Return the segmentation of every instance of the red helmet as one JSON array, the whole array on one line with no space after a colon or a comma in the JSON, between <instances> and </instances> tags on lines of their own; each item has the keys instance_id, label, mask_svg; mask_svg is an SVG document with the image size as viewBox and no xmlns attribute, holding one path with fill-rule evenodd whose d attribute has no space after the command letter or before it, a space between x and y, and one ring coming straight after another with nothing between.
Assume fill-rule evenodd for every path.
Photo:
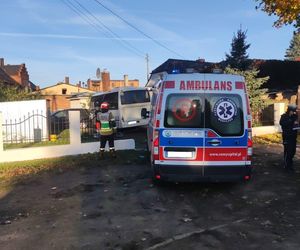
<instances>
[{"instance_id":1,"label":"red helmet","mask_svg":"<svg viewBox=\"0 0 300 250\"><path fill-rule=\"evenodd\" d=\"M100 106L101 109L109 109L109 104L107 102L103 102Z\"/></svg>"}]
</instances>

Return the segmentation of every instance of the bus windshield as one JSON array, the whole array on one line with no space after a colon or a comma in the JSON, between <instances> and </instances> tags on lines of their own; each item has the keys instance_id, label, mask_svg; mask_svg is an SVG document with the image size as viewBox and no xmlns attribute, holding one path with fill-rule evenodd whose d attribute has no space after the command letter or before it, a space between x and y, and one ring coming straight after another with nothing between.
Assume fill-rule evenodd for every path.
<instances>
[{"instance_id":1,"label":"bus windshield","mask_svg":"<svg viewBox=\"0 0 300 250\"><path fill-rule=\"evenodd\" d=\"M121 93L121 103L122 105L138 103L145 103L150 102L150 98L149 93L147 90L134 90L132 91L125 91Z\"/></svg>"}]
</instances>

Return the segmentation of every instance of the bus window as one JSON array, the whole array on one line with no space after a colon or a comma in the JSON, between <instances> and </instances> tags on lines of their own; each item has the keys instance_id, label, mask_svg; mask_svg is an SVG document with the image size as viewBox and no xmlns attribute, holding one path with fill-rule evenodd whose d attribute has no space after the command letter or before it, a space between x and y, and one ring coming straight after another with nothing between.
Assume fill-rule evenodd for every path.
<instances>
[{"instance_id":1,"label":"bus window","mask_svg":"<svg viewBox=\"0 0 300 250\"><path fill-rule=\"evenodd\" d=\"M109 109L113 110L117 110L118 108L118 92L114 92L116 93L109 93L104 95L104 99L103 102L105 102L109 103Z\"/></svg>"},{"instance_id":2,"label":"bus window","mask_svg":"<svg viewBox=\"0 0 300 250\"><path fill-rule=\"evenodd\" d=\"M91 99L91 108L94 109L96 108L96 102L97 102L99 106L100 106L100 105L103 101L104 96L102 95L98 95L100 96L93 96Z\"/></svg>"},{"instance_id":3,"label":"bus window","mask_svg":"<svg viewBox=\"0 0 300 250\"><path fill-rule=\"evenodd\" d=\"M122 93L121 94L121 103L122 105L138 103L143 103L150 102L150 96L148 91L146 90L136 90L132 91L125 91Z\"/></svg>"}]
</instances>

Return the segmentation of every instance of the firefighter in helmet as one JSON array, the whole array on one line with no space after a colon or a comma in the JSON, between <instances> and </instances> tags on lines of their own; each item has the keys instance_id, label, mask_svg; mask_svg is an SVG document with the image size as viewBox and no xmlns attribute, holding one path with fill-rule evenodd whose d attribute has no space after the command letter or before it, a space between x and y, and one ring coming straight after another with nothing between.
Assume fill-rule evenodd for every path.
<instances>
[{"instance_id":1,"label":"firefighter in helmet","mask_svg":"<svg viewBox=\"0 0 300 250\"><path fill-rule=\"evenodd\" d=\"M99 132L100 130L100 158L103 158L106 144L107 140L109 144L109 149L112 156L114 158L116 157L114 145L114 133L115 135L117 129L115 120L111 112L109 112L109 105L107 102L103 102L100 106L100 111L97 115L97 120L99 121L100 125Z\"/></svg>"}]
</instances>

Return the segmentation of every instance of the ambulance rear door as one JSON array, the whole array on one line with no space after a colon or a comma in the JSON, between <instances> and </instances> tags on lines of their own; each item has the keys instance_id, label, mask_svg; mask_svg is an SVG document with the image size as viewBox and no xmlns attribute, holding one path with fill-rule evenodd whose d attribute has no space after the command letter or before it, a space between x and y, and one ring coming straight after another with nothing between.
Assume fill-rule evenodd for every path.
<instances>
[{"instance_id":1,"label":"ambulance rear door","mask_svg":"<svg viewBox=\"0 0 300 250\"><path fill-rule=\"evenodd\" d=\"M203 164L204 176L232 175L236 173L236 170L246 165L247 157L247 142L248 136L246 126L246 117L247 115L245 95L245 86L243 80L240 76L207 74L205 77L210 86L205 92L205 116L204 120L205 124L204 160Z\"/></svg>"},{"instance_id":2,"label":"ambulance rear door","mask_svg":"<svg viewBox=\"0 0 300 250\"><path fill-rule=\"evenodd\" d=\"M168 164L176 165L178 166L177 170L189 169L196 174L203 176L202 163L203 165L204 139L205 135L204 126L204 109L205 101L204 94L202 89L195 90L195 81L199 82L204 79L204 74L182 74L178 75L169 75L167 81L165 81L164 98L162 110L164 110L164 115L161 122L160 139L160 160L159 164L163 165Z\"/></svg>"}]
</instances>

